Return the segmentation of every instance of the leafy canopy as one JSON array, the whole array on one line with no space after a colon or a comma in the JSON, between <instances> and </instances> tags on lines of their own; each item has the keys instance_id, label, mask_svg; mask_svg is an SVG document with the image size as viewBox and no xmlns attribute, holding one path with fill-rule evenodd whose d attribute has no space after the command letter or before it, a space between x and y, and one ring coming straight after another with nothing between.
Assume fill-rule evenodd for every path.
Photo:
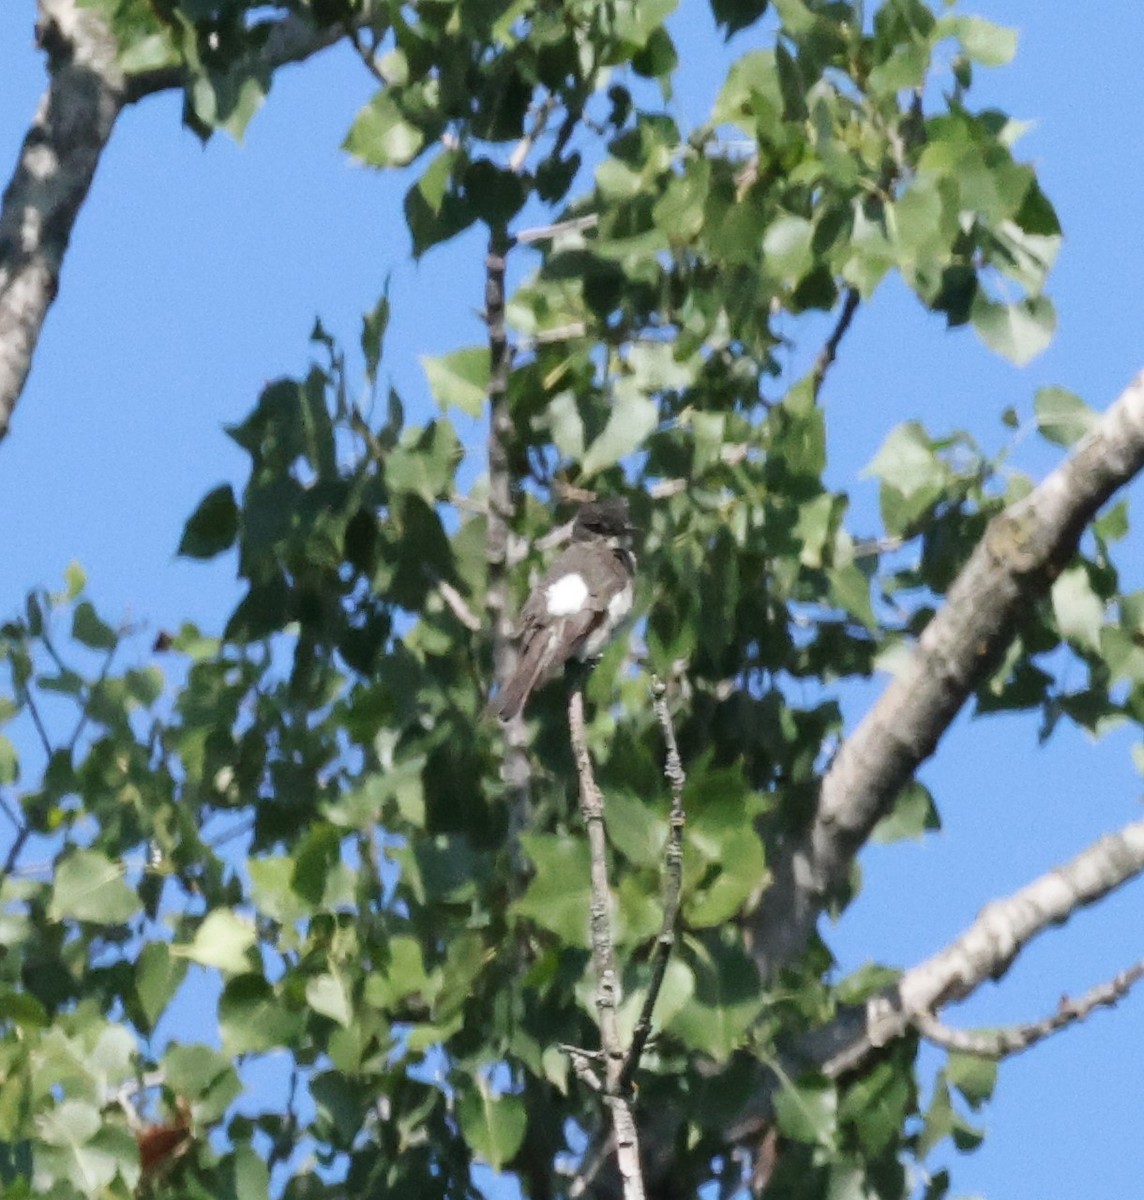
<instances>
[{"instance_id":1,"label":"leafy canopy","mask_svg":"<svg viewBox=\"0 0 1144 1200\"><path fill-rule=\"evenodd\" d=\"M627 1024L638 1014L656 930L668 798L646 672L667 680L689 778L681 942L668 970L636 1101L682 1195L715 1178L734 1180L760 1143L745 1136L788 1048L887 981L883 970L833 982L829 949L818 941L778 979L761 978L740 924L767 888L770 850L809 819L822 766L842 731L839 688L868 676L916 636L991 516L1030 485L963 433L896 428L869 468L881 486L882 533L851 529L846 495L826 485L826 415L819 401L831 324L897 274L923 306L1020 363L1045 346L1055 320L1043 288L1061 231L1031 167L1014 156L1017 125L968 101L975 70L1012 56L1012 31L918 0L887 0L864 22L861 5L840 0L712 0L709 14L663 0L308 1L289 5L289 18L355 41L379 88L347 127L345 151L375 169L411 169L403 216L417 256L477 225L530 272L508 298L507 457L521 546L535 547L568 485L627 494L641 529L641 671L617 644L590 677L591 741L607 802ZM245 479L210 489L182 532L183 555L233 560L246 591L218 637L186 625L146 653L92 605L78 569L1 629L0 788L18 830L0 870L0 1175L6 1195L219 1197L466 1196L488 1181L477 1164L514 1173L529 1196L557 1196L606 1117L560 1047L597 1045L589 952L587 850L573 815L574 782L557 687L536 698L531 808L516 854L497 730L479 717L492 663L480 625L489 579L485 477L463 495L458 470L484 448L463 443L453 417L485 413L492 375L487 344L423 362L437 414L414 426L385 377L388 294L364 316L359 359L373 403L362 411L344 351L319 324L308 370L270 384L229 435L248 458ZM786 1197L907 1195L909 1162L980 1140L966 1113L989 1095L992 1074L953 1056L924 1103L906 1042L856 1080L786 1076L773 1110L783 1148L769 1194ZM1127 527L1120 508L1100 521L1087 556L1067 568L977 699L979 710L1040 708L1046 736L1063 716L1090 726L1141 712L1140 597L1121 597L1108 547ZM91 0L116 29L128 74L177 64L186 71L186 120L201 134L242 130L272 83L261 54L286 17L246 0ZM714 20L729 40L730 63L708 118L686 128L670 97L688 21ZM877 830L884 839L918 835L938 822L933 798L915 783ZM1045 436L1067 444L1091 419L1078 398L1050 389L1036 403ZM1044 656L1062 645L1088 670L1068 691ZM533 547L509 574L516 602L543 558Z\"/></svg>"}]
</instances>

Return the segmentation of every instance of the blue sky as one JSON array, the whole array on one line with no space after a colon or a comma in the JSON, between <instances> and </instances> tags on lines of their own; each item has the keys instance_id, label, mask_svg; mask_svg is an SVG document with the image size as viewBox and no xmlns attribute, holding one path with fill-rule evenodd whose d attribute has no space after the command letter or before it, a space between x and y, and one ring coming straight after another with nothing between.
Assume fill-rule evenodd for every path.
<instances>
[{"instance_id":1,"label":"blue sky","mask_svg":"<svg viewBox=\"0 0 1144 1200\"><path fill-rule=\"evenodd\" d=\"M71 559L83 563L100 610L158 629L188 617L215 630L238 594L229 562L206 566L174 558L184 519L205 492L221 481L241 479L242 461L220 427L245 415L265 381L304 369L313 318L350 344L389 273L394 307L387 365L415 420L430 410L417 359L479 340L483 254L474 238L411 265L399 205L407 181L358 169L337 148L373 83L351 56L337 51L281 74L242 147L219 136L205 148L180 126L178 97L162 96L125 113L76 230L28 386L0 454L0 512L4 513L0 614L13 611L33 584L57 585ZM920 417L934 432L965 426L992 448L1006 440L997 415L1009 404L1027 418L1037 386L1059 383L1103 409L1144 363L1144 95L1144 6L1126 3L1048 6L1027 0L985 0L963 8L1022 31L1016 63L979 77L972 96L1036 122L1020 146L1058 210L1067 237L1050 287L1061 321L1055 343L1022 371L994 358L967 329L949 334L893 283L860 313L827 387L833 483L851 492L858 521L874 522L876 486L858 475L894 423ZM846 970L870 958L907 965L940 948L983 906L1140 814L1141 781L1129 760L1127 732L1096 743L1065 728L1047 749L1038 748L1034 720L959 721L923 775L941 805L946 828L923 844L872 849L863 856L866 889L831 937ZM1144 1085L1137 1048L1144 1043L1144 993L1002 1067L997 1097L983 1115L989 1135L982 1149L954 1164L955 1192L1002 1198L1137 1195L1144 1130ZM1107 978L1144 954L1138 886L1039 940L1000 987L989 986L949 1020L962 1024L1028 1020L1050 1012L1059 998ZM31 0L7 0L0 8L0 171L5 181L43 85ZM717 82L714 42L688 30L679 107L697 119ZM1030 437L1016 458L1038 476L1056 460L1055 451ZM1144 570L1128 563L1125 586L1144 587Z\"/></svg>"}]
</instances>

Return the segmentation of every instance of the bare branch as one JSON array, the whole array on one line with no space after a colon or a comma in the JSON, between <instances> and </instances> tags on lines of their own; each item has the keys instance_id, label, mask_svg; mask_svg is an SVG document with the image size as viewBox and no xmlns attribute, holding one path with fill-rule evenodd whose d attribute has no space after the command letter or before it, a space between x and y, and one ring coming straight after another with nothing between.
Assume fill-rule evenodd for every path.
<instances>
[{"instance_id":1,"label":"bare branch","mask_svg":"<svg viewBox=\"0 0 1144 1200\"><path fill-rule=\"evenodd\" d=\"M929 1013L916 1014L912 1023L926 1039L945 1049L985 1058L997 1060L1022 1052L1055 1033L1085 1019L1098 1007L1114 1007L1144 975L1144 959L1110 979L1088 990L1075 1000L1063 996L1056 1011L1040 1021L997 1029L961 1030L949 1027Z\"/></svg>"},{"instance_id":2,"label":"bare branch","mask_svg":"<svg viewBox=\"0 0 1144 1200\"><path fill-rule=\"evenodd\" d=\"M586 827L590 858L591 896L591 942L597 977L596 1005L604 1059L605 1094L610 1108L616 1143L617 1162L623 1183L623 1200L642 1200L644 1191L637 1132L629 1096L622 1084L625 1055L618 1026L617 1007L619 988L611 926L611 896L608 882L603 798L595 781L586 735L582 685L572 688L568 710L569 728L578 777L580 810Z\"/></svg>"},{"instance_id":3,"label":"bare branch","mask_svg":"<svg viewBox=\"0 0 1144 1200\"><path fill-rule=\"evenodd\" d=\"M851 288L847 290L836 325L817 356L812 373L813 388L815 395L819 392L829 370L836 358L838 349L851 324L860 302L860 295L857 289Z\"/></svg>"},{"instance_id":4,"label":"bare branch","mask_svg":"<svg viewBox=\"0 0 1144 1200\"><path fill-rule=\"evenodd\" d=\"M854 1037L842 1022L818 1035L825 1046L827 1037L843 1034L845 1043L823 1056L823 1071L833 1077L859 1067L873 1051L904 1035L920 1018L967 997L986 981L1001 977L1028 943L1040 932L1069 918L1075 911L1100 899L1144 872L1144 819L1105 836L1065 864L1049 872L1009 896L989 904L958 938L927 960L907 971L889 993L871 999L859 1018L860 1028Z\"/></svg>"},{"instance_id":5,"label":"bare branch","mask_svg":"<svg viewBox=\"0 0 1144 1200\"><path fill-rule=\"evenodd\" d=\"M666 701L666 686L658 678L653 680L653 702L656 715L663 731L666 749L665 775L668 780L672 796L668 838L665 854L665 872L663 888L663 914L661 928L653 948L649 985L619 1077L620 1088L625 1093L629 1092L651 1031L653 1014L674 945L682 891L683 837L685 818L683 803L683 791L686 780L680 757L672 719Z\"/></svg>"},{"instance_id":6,"label":"bare branch","mask_svg":"<svg viewBox=\"0 0 1144 1200\"><path fill-rule=\"evenodd\" d=\"M901 790L928 757L969 696L1007 648L1020 617L1042 595L1075 552L1081 534L1103 504L1144 466L1144 378L1141 374L1130 385L1067 459L1025 498L994 518L949 592L946 602L923 632L908 662L841 748L822 781L816 814L807 832L781 848L773 864L774 881L750 927L756 961L766 977L800 954L828 897L847 876L854 856Z\"/></svg>"}]
</instances>

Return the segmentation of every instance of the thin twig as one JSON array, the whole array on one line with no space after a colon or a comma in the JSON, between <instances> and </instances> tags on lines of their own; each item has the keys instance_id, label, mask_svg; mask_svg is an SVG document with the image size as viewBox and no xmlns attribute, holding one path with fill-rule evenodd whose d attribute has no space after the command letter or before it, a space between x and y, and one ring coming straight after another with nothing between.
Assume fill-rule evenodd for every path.
<instances>
[{"instance_id":1,"label":"thin twig","mask_svg":"<svg viewBox=\"0 0 1144 1200\"><path fill-rule=\"evenodd\" d=\"M539 331L531 337L520 339L517 344L520 351L525 352L541 346L559 342L578 339L586 337L588 332L586 322L578 321Z\"/></svg>"},{"instance_id":2,"label":"thin twig","mask_svg":"<svg viewBox=\"0 0 1144 1200\"><path fill-rule=\"evenodd\" d=\"M523 230L515 236L515 243L525 245L546 240L553 240L567 233L587 231L596 227L599 219L597 213L590 213L543 226Z\"/></svg>"},{"instance_id":3,"label":"thin twig","mask_svg":"<svg viewBox=\"0 0 1144 1200\"><path fill-rule=\"evenodd\" d=\"M1098 1007L1114 1007L1144 975L1144 959L1111 979L1090 989L1075 1000L1062 997L1057 1011L1040 1021L989 1030L960 1030L947 1026L929 1012L915 1014L913 1024L926 1039L946 1049L988 1059L997 1060L1025 1051L1054 1033L1083 1020Z\"/></svg>"},{"instance_id":4,"label":"thin twig","mask_svg":"<svg viewBox=\"0 0 1144 1200\"><path fill-rule=\"evenodd\" d=\"M36 703L31 689L25 684L19 688L19 697L27 708L45 754L50 759L55 751Z\"/></svg>"},{"instance_id":5,"label":"thin twig","mask_svg":"<svg viewBox=\"0 0 1144 1200\"><path fill-rule=\"evenodd\" d=\"M296 1103L299 1081L299 1072L296 1067L291 1073L287 1103L282 1115L282 1125L273 1140L266 1164L268 1171L272 1174L277 1166L287 1161L295 1148L295 1137L298 1125Z\"/></svg>"},{"instance_id":6,"label":"thin twig","mask_svg":"<svg viewBox=\"0 0 1144 1200\"><path fill-rule=\"evenodd\" d=\"M568 1197L572 1200L587 1194L589 1189L615 1149L614 1137L610 1131L601 1131L592 1141L583 1155L580 1167L568 1187Z\"/></svg>"},{"instance_id":7,"label":"thin twig","mask_svg":"<svg viewBox=\"0 0 1144 1200\"><path fill-rule=\"evenodd\" d=\"M623 1090L622 1077L625 1055L619 1030L617 1008L619 987L610 917L611 895L608 881L603 797L595 781L586 735L582 684L572 688L568 710L569 729L579 782L579 806L586 827L590 857L591 901L590 911L592 951L597 975L596 1005L605 1067L605 1092L611 1112L618 1164L623 1186L624 1200L644 1200L644 1187L639 1155L638 1137L629 1094Z\"/></svg>"},{"instance_id":8,"label":"thin twig","mask_svg":"<svg viewBox=\"0 0 1144 1200\"><path fill-rule=\"evenodd\" d=\"M360 30L353 21L345 21L344 28L348 39L369 72L382 86L388 86L389 82L378 68L373 51L366 47L361 39Z\"/></svg>"},{"instance_id":9,"label":"thin twig","mask_svg":"<svg viewBox=\"0 0 1144 1200\"><path fill-rule=\"evenodd\" d=\"M509 158L509 168L514 174L518 174L523 170L529 154L546 127L549 119L556 105L555 97L548 95L536 110L532 126L519 141Z\"/></svg>"},{"instance_id":10,"label":"thin twig","mask_svg":"<svg viewBox=\"0 0 1144 1200\"><path fill-rule=\"evenodd\" d=\"M681 902L682 884L684 813L683 794L686 778L681 761L671 715L666 702L666 687L657 677L652 682L654 710L662 729L666 748L665 775L669 783L672 798L665 858L665 871L662 895L663 913L661 928L652 951L650 982L620 1074L621 1091L629 1091L651 1032L653 1014L676 938L676 925Z\"/></svg>"},{"instance_id":11,"label":"thin twig","mask_svg":"<svg viewBox=\"0 0 1144 1200\"><path fill-rule=\"evenodd\" d=\"M423 573L431 582L446 605L459 622L472 632L480 632L482 628L481 619L474 613L458 590L451 584L445 580L429 564L423 564Z\"/></svg>"},{"instance_id":12,"label":"thin twig","mask_svg":"<svg viewBox=\"0 0 1144 1200\"><path fill-rule=\"evenodd\" d=\"M572 1068L577 1077L593 1091L598 1093L602 1092L604 1086L592 1064L599 1062L602 1057L599 1053L585 1050L578 1047L562 1043L558 1048L568 1055Z\"/></svg>"},{"instance_id":13,"label":"thin twig","mask_svg":"<svg viewBox=\"0 0 1144 1200\"><path fill-rule=\"evenodd\" d=\"M816 358L812 374L813 391L817 395L831 366L835 360L839 346L850 326L861 299L859 292L854 288L849 288L846 293L839 317L832 332L824 344Z\"/></svg>"},{"instance_id":14,"label":"thin twig","mask_svg":"<svg viewBox=\"0 0 1144 1200\"><path fill-rule=\"evenodd\" d=\"M24 823L7 797L0 797L0 809L19 833L24 827Z\"/></svg>"},{"instance_id":15,"label":"thin twig","mask_svg":"<svg viewBox=\"0 0 1144 1200\"><path fill-rule=\"evenodd\" d=\"M114 658L120 644L119 637L125 634L128 630L122 630L117 637L115 644L109 648L104 658L100 673L94 684L88 690L88 698L81 712L68 744L69 754L74 754L81 735L89 720L91 700L95 693L106 681Z\"/></svg>"}]
</instances>

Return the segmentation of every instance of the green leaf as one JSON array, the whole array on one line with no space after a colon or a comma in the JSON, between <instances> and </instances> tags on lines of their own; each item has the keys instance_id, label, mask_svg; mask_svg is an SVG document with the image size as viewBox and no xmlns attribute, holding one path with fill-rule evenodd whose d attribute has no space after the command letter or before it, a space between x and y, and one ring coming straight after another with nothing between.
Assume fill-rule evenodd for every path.
<instances>
[{"instance_id":1,"label":"green leaf","mask_svg":"<svg viewBox=\"0 0 1144 1200\"><path fill-rule=\"evenodd\" d=\"M49 918L56 921L70 919L106 924L118 924L127 921L139 911L141 906L138 896L124 881L122 867L96 851L77 850L65 857L57 866L48 909Z\"/></svg>"},{"instance_id":2,"label":"green leaf","mask_svg":"<svg viewBox=\"0 0 1144 1200\"><path fill-rule=\"evenodd\" d=\"M51 1019L42 1004L30 994L7 987L0 987L0 1020L12 1021L26 1029L47 1029L51 1024Z\"/></svg>"},{"instance_id":3,"label":"green leaf","mask_svg":"<svg viewBox=\"0 0 1144 1200\"><path fill-rule=\"evenodd\" d=\"M992 1096L996 1084L998 1065L996 1061L981 1057L953 1052L949 1055L946 1067L946 1075L950 1083L958 1090L973 1109L977 1109Z\"/></svg>"},{"instance_id":4,"label":"green leaf","mask_svg":"<svg viewBox=\"0 0 1144 1200\"><path fill-rule=\"evenodd\" d=\"M734 33L753 24L767 9L769 0L710 0L712 13L720 27L724 30L725 36L729 40Z\"/></svg>"},{"instance_id":5,"label":"green leaf","mask_svg":"<svg viewBox=\"0 0 1144 1200\"><path fill-rule=\"evenodd\" d=\"M620 379L614 388L612 409L605 428L588 448L581 462L582 474L587 477L615 464L639 448L658 423L658 409L654 402L640 392L630 379Z\"/></svg>"},{"instance_id":6,"label":"green leaf","mask_svg":"<svg viewBox=\"0 0 1144 1200\"><path fill-rule=\"evenodd\" d=\"M689 927L700 928L720 925L736 914L752 894L760 890L765 880L765 861L762 843L750 828L724 839L721 843L713 879L690 896L684 910Z\"/></svg>"},{"instance_id":7,"label":"green leaf","mask_svg":"<svg viewBox=\"0 0 1144 1200\"><path fill-rule=\"evenodd\" d=\"M567 459L578 460L582 458L584 453L584 423L580 413L575 392L570 389L558 393L550 402L547 409L547 426L554 445L561 455Z\"/></svg>"},{"instance_id":8,"label":"green leaf","mask_svg":"<svg viewBox=\"0 0 1144 1200\"><path fill-rule=\"evenodd\" d=\"M1051 594L1053 612L1062 636L1079 647L1099 654L1101 631L1104 623L1105 603L1094 591L1086 568L1078 564L1063 571L1053 584Z\"/></svg>"},{"instance_id":9,"label":"green leaf","mask_svg":"<svg viewBox=\"0 0 1144 1200\"><path fill-rule=\"evenodd\" d=\"M814 230L812 223L804 218L785 214L780 216L770 224L763 238L763 265L769 273L789 281L796 280L806 273L813 261L812 242Z\"/></svg>"},{"instance_id":10,"label":"green leaf","mask_svg":"<svg viewBox=\"0 0 1144 1200\"><path fill-rule=\"evenodd\" d=\"M6 785L15 783L19 777L19 758L13 743L6 737L0 734L0 784Z\"/></svg>"},{"instance_id":11,"label":"green leaf","mask_svg":"<svg viewBox=\"0 0 1144 1200\"><path fill-rule=\"evenodd\" d=\"M505 228L523 205L527 197L527 191L520 173L498 166L486 158L480 158L466 166L462 182L462 196L469 210L490 228Z\"/></svg>"},{"instance_id":12,"label":"green leaf","mask_svg":"<svg viewBox=\"0 0 1144 1200\"><path fill-rule=\"evenodd\" d=\"M235 1147L231 1160L226 1164L230 1169L227 1173L227 1190L224 1194L236 1200L268 1200L270 1192L270 1175L269 1168L261 1155L253 1146L240 1144Z\"/></svg>"},{"instance_id":13,"label":"green leaf","mask_svg":"<svg viewBox=\"0 0 1144 1200\"><path fill-rule=\"evenodd\" d=\"M688 1045L723 1063L737 1049L765 1003L757 970L740 945L722 943L708 935L710 940L704 944L689 938L689 947L694 953L687 957L696 981L694 994L666 1026Z\"/></svg>"},{"instance_id":14,"label":"green leaf","mask_svg":"<svg viewBox=\"0 0 1144 1200\"><path fill-rule=\"evenodd\" d=\"M516 902L515 911L556 934L571 946L586 948L590 947L589 928L590 886L588 849L583 839L566 835L525 834L521 838L522 847L536 868L536 873L522 897Z\"/></svg>"},{"instance_id":15,"label":"green leaf","mask_svg":"<svg viewBox=\"0 0 1144 1200\"><path fill-rule=\"evenodd\" d=\"M1038 430L1049 441L1062 446L1071 446L1093 428L1097 422L1099 416L1075 394L1063 388L1050 386L1038 389L1033 403Z\"/></svg>"},{"instance_id":16,"label":"green leaf","mask_svg":"<svg viewBox=\"0 0 1144 1200\"><path fill-rule=\"evenodd\" d=\"M431 393L442 408L456 407L474 418L481 415L488 390L490 372L488 347L470 347L436 358L421 355L420 360L427 377Z\"/></svg>"},{"instance_id":17,"label":"green leaf","mask_svg":"<svg viewBox=\"0 0 1144 1200\"><path fill-rule=\"evenodd\" d=\"M1043 296L1026 299L1009 304L993 302L980 291L972 304L971 319L976 330L989 347L1018 366L1026 365L1046 348L1051 341L1056 329L1056 313L1050 300Z\"/></svg>"},{"instance_id":18,"label":"green leaf","mask_svg":"<svg viewBox=\"0 0 1144 1200\"><path fill-rule=\"evenodd\" d=\"M161 1062L164 1084L175 1094L193 1102L195 1119L207 1122L219 1119L243 1089L231 1058L206 1045L198 1044L172 1044L164 1053Z\"/></svg>"},{"instance_id":19,"label":"green leaf","mask_svg":"<svg viewBox=\"0 0 1144 1200\"><path fill-rule=\"evenodd\" d=\"M876 825L871 834L871 841L884 844L909 838L920 839L927 832L940 829L940 820L931 793L917 781L911 781L899 794L890 811Z\"/></svg>"},{"instance_id":20,"label":"green leaf","mask_svg":"<svg viewBox=\"0 0 1144 1200\"><path fill-rule=\"evenodd\" d=\"M329 874L341 863L340 831L328 822L316 822L304 834L295 851L291 885L296 892L313 907L321 906L326 890Z\"/></svg>"},{"instance_id":21,"label":"green leaf","mask_svg":"<svg viewBox=\"0 0 1144 1200\"><path fill-rule=\"evenodd\" d=\"M85 1196L107 1195L117 1175L132 1188L139 1176L138 1149L133 1136L124 1128L105 1123L94 1106L78 1100L69 1099L38 1115L36 1123L38 1142L36 1153L36 1173L69 1181L77 1194Z\"/></svg>"},{"instance_id":22,"label":"green leaf","mask_svg":"<svg viewBox=\"0 0 1144 1200\"><path fill-rule=\"evenodd\" d=\"M115 630L99 618L93 605L87 601L82 601L76 606L73 617L72 635L75 640L90 648L105 650L113 649L118 643L119 638Z\"/></svg>"},{"instance_id":23,"label":"green leaf","mask_svg":"<svg viewBox=\"0 0 1144 1200\"><path fill-rule=\"evenodd\" d=\"M467 200L453 186L453 172L461 160L460 151L447 149L441 151L406 195L404 205L405 218L413 241L414 258L419 257L429 248L453 236L473 223L475 216Z\"/></svg>"},{"instance_id":24,"label":"green leaf","mask_svg":"<svg viewBox=\"0 0 1144 1200\"><path fill-rule=\"evenodd\" d=\"M256 932L252 922L229 909L219 908L208 913L196 931L192 942L172 946L172 953L189 959L201 965L215 968L229 974L243 974L251 970L252 960L248 953L256 943Z\"/></svg>"},{"instance_id":25,"label":"green leaf","mask_svg":"<svg viewBox=\"0 0 1144 1200\"><path fill-rule=\"evenodd\" d=\"M142 948L135 962L134 979L136 998L144 1021L149 1030L153 1030L186 975L187 961L173 957L166 942L150 942Z\"/></svg>"},{"instance_id":26,"label":"green leaf","mask_svg":"<svg viewBox=\"0 0 1144 1200\"><path fill-rule=\"evenodd\" d=\"M381 360L384 337L388 326L391 308L389 299L387 282L385 289L373 309L363 315L360 343L365 360L367 376L371 382L376 381L378 368Z\"/></svg>"},{"instance_id":27,"label":"green leaf","mask_svg":"<svg viewBox=\"0 0 1144 1200\"><path fill-rule=\"evenodd\" d=\"M431 978L426 972L421 946L414 938L407 935L394 935L388 942L388 960L383 970L371 973L365 984L365 997L368 1003L380 1009L387 1009L412 996L421 997L427 1004L432 1002L439 989L439 980Z\"/></svg>"},{"instance_id":28,"label":"green leaf","mask_svg":"<svg viewBox=\"0 0 1144 1200\"><path fill-rule=\"evenodd\" d=\"M389 90L383 88L358 113L343 143L343 149L367 165L378 167L404 166L412 162L424 145L425 136L422 130L410 122Z\"/></svg>"},{"instance_id":29,"label":"green leaf","mask_svg":"<svg viewBox=\"0 0 1144 1200\"><path fill-rule=\"evenodd\" d=\"M874 963L868 962L837 983L836 990L836 998L841 1004L853 1005L862 1003L874 995L892 986L901 976L900 970Z\"/></svg>"},{"instance_id":30,"label":"green leaf","mask_svg":"<svg viewBox=\"0 0 1144 1200\"><path fill-rule=\"evenodd\" d=\"M838 1108L838 1097L836 1087L826 1080L808 1080L797 1083L786 1083L775 1097L775 1111L781 1133L794 1140L813 1145L831 1145L835 1136Z\"/></svg>"},{"instance_id":31,"label":"green leaf","mask_svg":"<svg viewBox=\"0 0 1144 1200\"><path fill-rule=\"evenodd\" d=\"M906 499L922 491L937 492L945 487L949 474L947 466L935 454L932 441L922 426L915 421L896 426L886 438L875 457L863 472L863 476L874 476L899 491Z\"/></svg>"},{"instance_id":32,"label":"green leaf","mask_svg":"<svg viewBox=\"0 0 1144 1200\"><path fill-rule=\"evenodd\" d=\"M449 489L463 453L459 440L451 423L443 418L431 422L423 429L411 427L403 431L399 443L391 452L386 461L386 483L395 492L409 492L422 498L428 506L434 505L438 497Z\"/></svg>"},{"instance_id":33,"label":"green leaf","mask_svg":"<svg viewBox=\"0 0 1144 1200\"><path fill-rule=\"evenodd\" d=\"M162 671L156 667L137 668L130 669L124 673L123 679L128 692L132 699L145 708L150 707L162 696L165 685L165 679Z\"/></svg>"},{"instance_id":34,"label":"green leaf","mask_svg":"<svg viewBox=\"0 0 1144 1200\"><path fill-rule=\"evenodd\" d=\"M1018 30L1001 26L980 17L968 15L953 15L942 18L939 24L940 36L954 35L958 38L967 56L973 61L988 67L998 67L1008 64L1016 53L1018 41Z\"/></svg>"},{"instance_id":35,"label":"green leaf","mask_svg":"<svg viewBox=\"0 0 1144 1200\"><path fill-rule=\"evenodd\" d=\"M871 1156L879 1155L895 1143L911 1109L914 1090L914 1083L910 1066L901 1056L891 1053L890 1057L856 1080L846 1089L838 1109L839 1120L853 1126L866 1153Z\"/></svg>"},{"instance_id":36,"label":"green leaf","mask_svg":"<svg viewBox=\"0 0 1144 1200\"><path fill-rule=\"evenodd\" d=\"M632 864L639 866L658 866L663 860L667 828L665 817L633 792L620 788L611 788L606 801L607 837Z\"/></svg>"},{"instance_id":37,"label":"green leaf","mask_svg":"<svg viewBox=\"0 0 1144 1200\"><path fill-rule=\"evenodd\" d=\"M228 485L222 485L209 492L186 523L178 551L181 556L201 559L210 558L227 550L235 543L238 530L238 509L232 488Z\"/></svg>"},{"instance_id":38,"label":"green leaf","mask_svg":"<svg viewBox=\"0 0 1144 1200\"><path fill-rule=\"evenodd\" d=\"M698 159L688 164L687 170L682 174L672 178L665 191L653 208L652 217L656 225L674 242L686 242L695 238L703 228L705 207L711 177L711 165L708 159Z\"/></svg>"},{"instance_id":39,"label":"green leaf","mask_svg":"<svg viewBox=\"0 0 1144 1200\"><path fill-rule=\"evenodd\" d=\"M314 977L307 982L305 991L306 1001L314 1011L328 1017L344 1027L349 1027L353 1019L353 1006L344 981L341 977L331 972Z\"/></svg>"},{"instance_id":40,"label":"green leaf","mask_svg":"<svg viewBox=\"0 0 1144 1200\"><path fill-rule=\"evenodd\" d=\"M224 1052L233 1058L245 1053L263 1053L279 1048L292 1047L304 1026L304 1013L288 1008L285 1001L259 973L248 973L235 976L228 980L219 1001L218 1017Z\"/></svg>"},{"instance_id":41,"label":"green leaf","mask_svg":"<svg viewBox=\"0 0 1144 1200\"><path fill-rule=\"evenodd\" d=\"M852 563L840 568L828 568L827 573L829 598L831 603L856 618L870 631L877 630L877 620L874 613L870 593L870 580L856 564Z\"/></svg>"},{"instance_id":42,"label":"green leaf","mask_svg":"<svg viewBox=\"0 0 1144 1200\"><path fill-rule=\"evenodd\" d=\"M477 1087L462 1094L458 1103L458 1114L462 1132L468 1145L495 1170L500 1170L514 1157L522 1143L527 1123L526 1113L522 1099L515 1095L492 1096L483 1080L479 1080Z\"/></svg>"},{"instance_id":43,"label":"green leaf","mask_svg":"<svg viewBox=\"0 0 1144 1200\"><path fill-rule=\"evenodd\" d=\"M83 569L78 563L73 561L69 564L64 573L67 600L74 600L84 589L86 585L86 575Z\"/></svg>"}]
</instances>

